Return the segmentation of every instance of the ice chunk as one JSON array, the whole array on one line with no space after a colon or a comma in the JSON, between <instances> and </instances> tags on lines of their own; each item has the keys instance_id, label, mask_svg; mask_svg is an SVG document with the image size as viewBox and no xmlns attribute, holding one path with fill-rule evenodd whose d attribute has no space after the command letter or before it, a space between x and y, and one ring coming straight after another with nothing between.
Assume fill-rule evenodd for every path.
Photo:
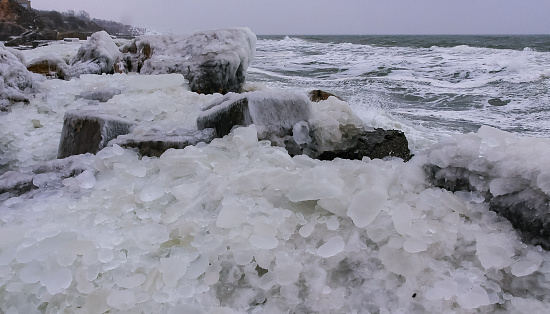
<instances>
[{"instance_id":1,"label":"ice chunk","mask_svg":"<svg viewBox=\"0 0 550 314\"><path fill-rule=\"evenodd\" d=\"M9 105L10 102L14 102L21 101L28 102L25 90L33 88L34 82L33 76L15 55L10 51L6 49L2 43L0 43L0 75L3 79L0 82L0 109L5 108Z\"/></svg>"},{"instance_id":2,"label":"ice chunk","mask_svg":"<svg viewBox=\"0 0 550 314\"><path fill-rule=\"evenodd\" d=\"M493 267L500 269L508 266L512 264L512 258L515 254L515 251L509 239L504 234L498 233L493 233L495 234L481 235L476 236L476 248L477 252L476 254L482 265L487 269Z\"/></svg>"},{"instance_id":3,"label":"ice chunk","mask_svg":"<svg viewBox=\"0 0 550 314\"><path fill-rule=\"evenodd\" d=\"M306 224L299 229L299 233L302 237L306 238L310 236L314 230L314 225L310 224Z\"/></svg>"},{"instance_id":4,"label":"ice chunk","mask_svg":"<svg viewBox=\"0 0 550 314\"><path fill-rule=\"evenodd\" d=\"M54 268L46 270L43 273L40 279L41 284L45 286L49 293L53 295L61 292L66 289L71 285L72 279L72 274L70 268L60 267L58 268Z\"/></svg>"},{"instance_id":5,"label":"ice chunk","mask_svg":"<svg viewBox=\"0 0 550 314\"><path fill-rule=\"evenodd\" d=\"M122 288L131 289L138 287L144 283L147 277L143 274L136 274L128 277L123 277L117 278L116 283L116 285Z\"/></svg>"},{"instance_id":6,"label":"ice chunk","mask_svg":"<svg viewBox=\"0 0 550 314\"><path fill-rule=\"evenodd\" d=\"M189 261L181 258L172 257L170 258L162 258L160 262L160 270L162 274L162 278L165 284L169 287L174 287L178 281L180 279L184 276L186 272L189 265Z\"/></svg>"},{"instance_id":7,"label":"ice chunk","mask_svg":"<svg viewBox=\"0 0 550 314\"><path fill-rule=\"evenodd\" d=\"M297 123L293 126L292 133L293 137L296 143L300 145L303 144L309 143L313 140L312 139L309 134L310 131L309 126L305 121L302 121Z\"/></svg>"},{"instance_id":8,"label":"ice chunk","mask_svg":"<svg viewBox=\"0 0 550 314\"><path fill-rule=\"evenodd\" d=\"M340 236L331 237L328 241L318 248L317 253L320 257L326 258L331 257L336 255L344 250L345 244L344 239Z\"/></svg>"},{"instance_id":9,"label":"ice chunk","mask_svg":"<svg viewBox=\"0 0 550 314\"><path fill-rule=\"evenodd\" d=\"M422 252L427 250L427 244L424 242L417 239L411 238L407 238L403 244L403 249L408 252L411 253L415 253Z\"/></svg>"},{"instance_id":10,"label":"ice chunk","mask_svg":"<svg viewBox=\"0 0 550 314\"><path fill-rule=\"evenodd\" d=\"M144 202L150 202L155 200L158 199L164 195L166 191L165 187L157 184L152 184L147 186L141 191L139 195L140 199Z\"/></svg>"},{"instance_id":11,"label":"ice chunk","mask_svg":"<svg viewBox=\"0 0 550 314\"><path fill-rule=\"evenodd\" d=\"M256 247L262 249L267 249L267 250L276 248L277 247L279 242L277 238L273 236L265 235L255 235L255 234L250 236L249 240L250 244L251 244Z\"/></svg>"},{"instance_id":12,"label":"ice chunk","mask_svg":"<svg viewBox=\"0 0 550 314\"><path fill-rule=\"evenodd\" d=\"M35 283L41 280L41 278L44 272L44 267L39 263L34 261L30 263L25 265L19 272L19 276L23 283Z\"/></svg>"},{"instance_id":13,"label":"ice chunk","mask_svg":"<svg viewBox=\"0 0 550 314\"><path fill-rule=\"evenodd\" d=\"M478 286L474 286L471 290L464 294L458 296L457 301L460 306L465 309L470 310L475 309L491 304L489 297L486 290Z\"/></svg>"},{"instance_id":14,"label":"ice chunk","mask_svg":"<svg viewBox=\"0 0 550 314\"><path fill-rule=\"evenodd\" d=\"M539 269L539 265L538 265L532 261L519 261L513 264L511 268L511 272L514 276L521 277L526 276L531 274Z\"/></svg>"},{"instance_id":15,"label":"ice chunk","mask_svg":"<svg viewBox=\"0 0 550 314\"><path fill-rule=\"evenodd\" d=\"M354 196L352 201L348 209L347 214L352 220L357 227L363 228L372 223L378 214L384 207L388 198L379 192L367 190L359 193Z\"/></svg>"},{"instance_id":16,"label":"ice chunk","mask_svg":"<svg viewBox=\"0 0 550 314\"><path fill-rule=\"evenodd\" d=\"M222 208L220 212L216 221L216 226L220 228L231 228L236 227L243 223L248 213L248 210L246 206L240 202L236 200L225 199L222 203Z\"/></svg>"},{"instance_id":17,"label":"ice chunk","mask_svg":"<svg viewBox=\"0 0 550 314\"><path fill-rule=\"evenodd\" d=\"M119 310L125 311L132 309L135 305L137 300L135 293L131 290L112 290L107 299L107 304Z\"/></svg>"}]
</instances>

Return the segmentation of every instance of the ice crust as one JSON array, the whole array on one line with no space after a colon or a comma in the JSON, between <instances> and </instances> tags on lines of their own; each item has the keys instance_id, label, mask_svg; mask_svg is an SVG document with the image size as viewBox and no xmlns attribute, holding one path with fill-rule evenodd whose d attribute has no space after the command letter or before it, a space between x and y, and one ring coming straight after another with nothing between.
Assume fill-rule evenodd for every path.
<instances>
[{"instance_id":1,"label":"ice crust","mask_svg":"<svg viewBox=\"0 0 550 314\"><path fill-rule=\"evenodd\" d=\"M7 109L11 102L28 101L29 94L33 87L34 86L35 76L29 72L23 63L23 60L17 57L14 53L18 54L10 49L8 49L0 42L0 75L1 79L0 84L0 111Z\"/></svg>"},{"instance_id":2,"label":"ice crust","mask_svg":"<svg viewBox=\"0 0 550 314\"><path fill-rule=\"evenodd\" d=\"M247 28L231 28L199 32L189 35L140 36L136 39L135 44L138 48L146 45L152 49L151 56L143 62L139 72L143 74L155 74L182 73L190 83L192 90L202 93L214 87L220 89L215 92L223 93L240 91L245 81L248 67L255 55L256 35ZM211 87L210 82L216 82Z\"/></svg>"},{"instance_id":3,"label":"ice crust","mask_svg":"<svg viewBox=\"0 0 550 314\"><path fill-rule=\"evenodd\" d=\"M503 180L492 183L494 193L509 193L514 179L545 192L549 187L544 160L547 139L519 139L508 133L484 127L477 133L457 136L420 152L407 164L400 159L319 161L303 155L292 157L283 149L258 140L258 128L254 125L234 129L229 135L206 144L168 150L159 157L141 157L135 150L113 145L93 155L82 155L54 161L65 110L88 108L90 100L74 98L85 91L109 87L121 89L121 94L95 106L96 110L140 123L132 132L144 135L155 129L168 130L193 129L202 107L223 96L190 93L182 75L139 76L118 74L111 76L83 75L70 81L45 81L37 85L39 93L28 105L17 104L0 117L1 127L0 184L12 185L25 180L37 185L33 191L17 196L0 193L0 310L5 313L65 312L70 313L283 313L287 312L306 313L546 313L549 302L550 254L538 247L523 243L510 223L489 210L489 204L477 193L461 191L453 193L431 185L424 168L431 163L443 167L459 163ZM342 102L330 98L312 109L318 126L336 131L343 125L353 128L361 124ZM325 142L330 144L338 133L326 132ZM483 187L492 181L474 181Z\"/></svg>"},{"instance_id":4,"label":"ice crust","mask_svg":"<svg viewBox=\"0 0 550 314\"><path fill-rule=\"evenodd\" d=\"M122 54L118 47L108 33L104 31L93 33L88 40L84 42L70 63L71 67L66 73L71 77L76 77L85 74L100 74L104 73L111 74L115 72L115 66L120 72L124 67L122 60Z\"/></svg>"}]
</instances>

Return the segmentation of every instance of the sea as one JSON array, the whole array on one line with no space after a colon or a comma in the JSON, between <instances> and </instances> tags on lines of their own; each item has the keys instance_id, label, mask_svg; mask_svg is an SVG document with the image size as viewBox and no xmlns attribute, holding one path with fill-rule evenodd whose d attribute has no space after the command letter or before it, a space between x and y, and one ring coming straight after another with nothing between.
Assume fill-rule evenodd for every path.
<instances>
[{"instance_id":1,"label":"sea","mask_svg":"<svg viewBox=\"0 0 550 314\"><path fill-rule=\"evenodd\" d=\"M214 314L263 313L391 314L396 313L550 313L550 255L547 234L550 187L550 36L259 36L245 86L247 90L269 91L271 95L320 89L338 96L311 105L313 126L320 140L339 138L341 129L357 126L403 130L413 156L408 162L397 158L323 161L303 156L290 156L285 149L259 139L257 126L238 127L225 137L181 149L169 149L159 157L142 156L135 150L112 144L98 152L56 159L65 113L111 115L135 122L134 136L172 134L197 127L197 117L222 94L204 95L191 92L187 81L178 73L154 75L137 74L85 75L67 80L36 78L28 103L16 103L0 113L0 313L210 313ZM16 62L48 58L70 61L85 42L56 42L11 56L13 68L25 68ZM504 207L522 230L493 210L494 204ZM113 96L104 103L86 96L94 93ZM539 236L536 243L523 235L525 230ZM441 181L449 181L447 186L434 184L437 170ZM443 188L458 182L456 191Z\"/></svg>"},{"instance_id":2,"label":"sea","mask_svg":"<svg viewBox=\"0 0 550 314\"><path fill-rule=\"evenodd\" d=\"M454 134L476 131L482 125L487 125L518 134L542 137L550 136L550 35L369 35L317 36L258 36L256 57L249 71L249 80L263 82L273 87L289 89L322 89L345 99L359 112L377 110L384 111L407 125L424 128L430 133Z\"/></svg>"}]
</instances>

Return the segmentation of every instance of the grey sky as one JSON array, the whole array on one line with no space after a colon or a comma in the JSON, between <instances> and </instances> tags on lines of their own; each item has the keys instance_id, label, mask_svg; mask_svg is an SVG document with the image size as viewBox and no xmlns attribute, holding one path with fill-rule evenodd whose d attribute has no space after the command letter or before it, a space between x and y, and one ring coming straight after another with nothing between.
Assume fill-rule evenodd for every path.
<instances>
[{"instance_id":1,"label":"grey sky","mask_svg":"<svg viewBox=\"0 0 550 314\"><path fill-rule=\"evenodd\" d=\"M88 11L92 17L113 20L162 32L187 33L202 30L238 26L248 26L255 34L280 34L284 35L297 34L550 34L550 1L546 0L359 0L236 0L229 1L219 0L92 0L32 0L32 6L37 9Z\"/></svg>"}]
</instances>

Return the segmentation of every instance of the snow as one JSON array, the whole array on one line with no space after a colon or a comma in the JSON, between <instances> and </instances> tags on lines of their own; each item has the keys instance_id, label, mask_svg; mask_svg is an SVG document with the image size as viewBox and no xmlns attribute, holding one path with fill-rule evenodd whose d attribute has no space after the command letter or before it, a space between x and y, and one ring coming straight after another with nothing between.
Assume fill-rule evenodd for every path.
<instances>
[{"instance_id":1,"label":"snow","mask_svg":"<svg viewBox=\"0 0 550 314\"><path fill-rule=\"evenodd\" d=\"M122 54L118 47L108 33L104 31L93 33L88 40L82 44L77 53L70 62L71 67L68 71L69 76L73 77L77 77L83 74L98 74L107 73L113 74L116 70L116 66L120 70L123 68L122 63Z\"/></svg>"},{"instance_id":2,"label":"snow","mask_svg":"<svg viewBox=\"0 0 550 314\"><path fill-rule=\"evenodd\" d=\"M225 137L181 149L169 149L159 157L146 157L117 145L106 147L95 155L81 155L55 161L65 111L90 108L89 100L74 97L84 92L111 87L122 92L104 103L94 104L93 110L137 123L133 135L194 129L202 108L224 96L192 93L181 74L152 76L129 74L107 76L83 75L70 81L52 80L38 83L36 96L26 105L14 104L10 111L0 115L1 164L0 189L11 188L22 182L35 182L34 189L16 196L10 192L0 194L0 300L0 311L7 313L63 312L236 313L248 312L407 313L547 312L549 302L550 254L542 248L523 242L510 223L490 210L490 204L479 191L503 195L524 187L547 194L550 170L545 158L549 143L547 139L523 138L485 126L476 133L457 135L416 153L412 161L371 159L321 161L302 156L291 157L284 149L258 139L259 125L236 128ZM341 133L340 126L353 130L363 125L346 103L331 97L311 108L311 128L326 129L318 139L330 147ZM432 185L426 166L466 168L472 185L480 190L451 192ZM292 122L290 129L305 127Z\"/></svg>"},{"instance_id":3,"label":"snow","mask_svg":"<svg viewBox=\"0 0 550 314\"><path fill-rule=\"evenodd\" d=\"M10 101L27 101L27 95L33 88L36 77L28 71L19 58L15 55L11 49L7 49L4 45L0 43L0 76L2 79L0 86L0 110L8 107Z\"/></svg>"}]
</instances>

